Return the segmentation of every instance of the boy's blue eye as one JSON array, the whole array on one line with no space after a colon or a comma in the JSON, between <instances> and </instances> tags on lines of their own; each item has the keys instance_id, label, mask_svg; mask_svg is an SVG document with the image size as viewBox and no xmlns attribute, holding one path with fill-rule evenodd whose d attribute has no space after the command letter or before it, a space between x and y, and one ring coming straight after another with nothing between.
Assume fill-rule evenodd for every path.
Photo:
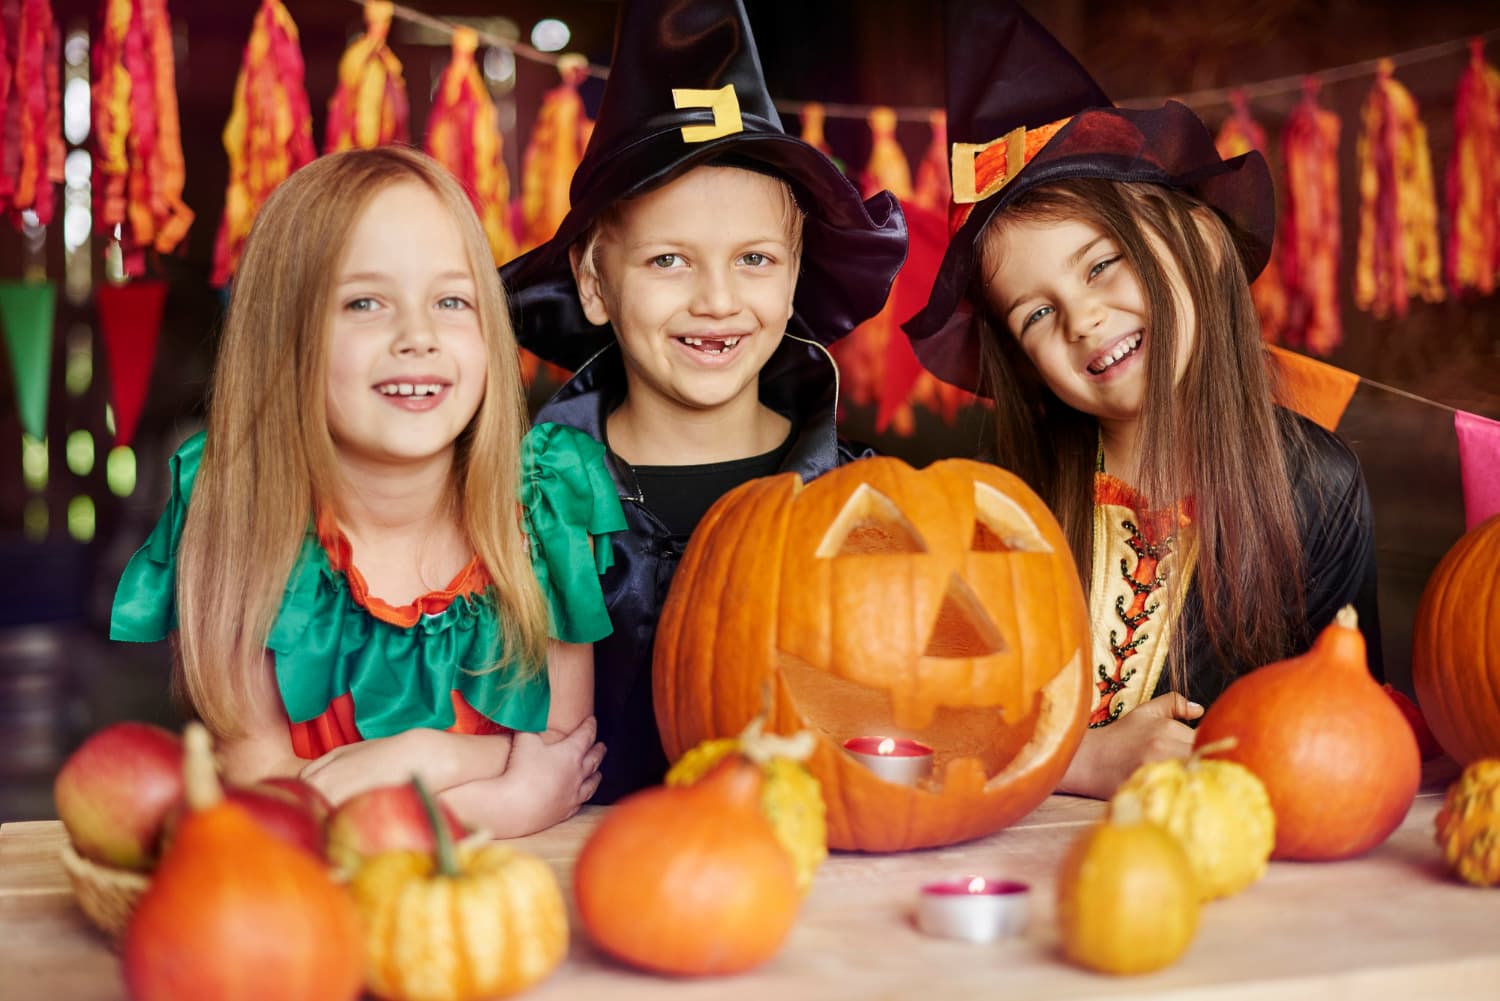
<instances>
[{"instance_id":1,"label":"boy's blue eye","mask_svg":"<svg viewBox=\"0 0 1500 1001\"><path fill-rule=\"evenodd\" d=\"M763 253L755 252L748 252L740 259L745 263L754 267L758 267L770 263L769 257Z\"/></svg>"},{"instance_id":2,"label":"boy's blue eye","mask_svg":"<svg viewBox=\"0 0 1500 1001\"><path fill-rule=\"evenodd\" d=\"M658 255L651 260L653 266L666 269L676 266L680 260L679 255L670 253Z\"/></svg>"}]
</instances>

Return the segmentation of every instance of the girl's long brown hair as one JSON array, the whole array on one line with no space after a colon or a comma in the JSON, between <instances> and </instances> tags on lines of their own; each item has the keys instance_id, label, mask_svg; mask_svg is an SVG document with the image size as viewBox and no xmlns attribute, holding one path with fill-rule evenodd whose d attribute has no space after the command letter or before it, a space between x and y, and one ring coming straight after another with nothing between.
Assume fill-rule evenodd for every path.
<instances>
[{"instance_id":1,"label":"girl's long brown hair","mask_svg":"<svg viewBox=\"0 0 1500 1001\"><path fill-rule=\"evenodd\" d=\"M1027 192L995 218L986 234L972 298L979 308L984 391L995 402L995 459L1030 482L1056 514L1069 540L1087 594L1092 575L1093 479L1097 451L1098 420L1065 404L1050 392L990 304L984 290L996 267L995 233L1010 221L1083 219L1109 235L1142 283L1152 348L1148 353L1137 488L1153 508L1162 509L1183 498L1193 497L1198 554L1194 573L1203 611L1202 627L1218 654L1256 665L1286 656L1302 634L1305 605L1301 551L1286 448L1306 448L1294 425L1277 419L1263 346L1246 276L1230 230L1215 213L1185 194L1163 186L1092 179L1063 180ZM1196 315L1196 345L1180 384L1173 385L1178 336L1178 310L1158 248L1164 246L1179 269ZM1185 691L1188 665L1181 663L1182 643L1173 643L1168 667L1174 689Z\"/></svg>"},{"instance_id":2,"label":"girl's long brown hair","mask_svg":"<svg viewBox=\"0 0 1500 1001\"><path fill-rule=\"evenodd\" d=\"M445 205L461 232L476 288L476 311L488 348L486 391L476 414L456 443L451 485L453 511L492 578L501 632L494 657L515 657L526 675L544 668L548 613L525 551L516 503L519 474L519 443L527 423L515 339L487 239L462 188L439 164L415 150L390 146L328 155L302 168L276 189L256 217L233 286L209 400L207 438L179 548L176 598L180 633L173 689L218 736L240 736L255 672L263 671L265 645L314 513L321 503L338 510L340 488L336 451L326 420L326 358L332 291L356 220L379 191L398 183L421 183Z\"/></svg>"}]
</instances>

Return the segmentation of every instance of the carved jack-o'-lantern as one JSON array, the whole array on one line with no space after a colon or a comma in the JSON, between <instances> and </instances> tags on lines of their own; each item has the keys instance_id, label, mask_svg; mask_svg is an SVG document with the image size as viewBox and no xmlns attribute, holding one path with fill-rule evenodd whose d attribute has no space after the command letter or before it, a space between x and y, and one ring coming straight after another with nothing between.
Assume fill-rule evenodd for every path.
<instances>
[{"instance_id":1,"label":"carved jack-o'-lantern","mask_svg":"<svg viewBox=\"0 0 1500 1001\"><path fill-rule=\"evenodd\" d=\"M882 852L950 843L996 831L1027 813L1054 789L1082 738L1087 704L1088 621L1078 576L1061 529L1040 499L1011 473L970 460L946 460L918 472L897 459L875 458L842 467L805 486L793 473L750 482L727 494L705 515L678 570L658 628L654 670L655 709L665 751L674 760L702 739L735 735L762 709L770 692L767 731L811 730L821 739L808 765L823 785L831 847ZM884 781L841 748L847 738L878 735L916 738L934 749L932 775L914 787Z\"/></svg>"}]
</instances>

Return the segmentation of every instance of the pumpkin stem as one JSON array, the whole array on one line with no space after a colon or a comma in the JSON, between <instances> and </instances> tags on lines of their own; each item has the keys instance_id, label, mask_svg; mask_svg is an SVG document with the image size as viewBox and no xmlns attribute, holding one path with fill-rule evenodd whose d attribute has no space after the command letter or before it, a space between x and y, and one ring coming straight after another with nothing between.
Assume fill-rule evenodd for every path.
<instances>
[{"instance_id":1,"label":"pumpkin stem","mask_svg":"<svg viewBox=\"0 0 1500 1001\"><path fill-rule=\"evenodd\" d=\"M816 739L810 731L804 730L790 736L764 733L765 718L763 714L752 719L738 738L740 754L760 766L765 766L774 758L780 757L798 761L803 761L810 757L816 746Z\"/></svg>"},{"instance_id":2,"label":"pumpkin stem","mask_svg":"<svg viewBox=\"0 0 1500 1001\"><path fill-rule=\"evenodd\" d=\"M1336 614L1335 621L1338 626L1348 629L1358 629L1358 616L1356 610L1352 604L1343 606Z\"/></svg>"},{"instance_id":3,"label":"pumpkin stem","mask_svg":"<svg viewBox=\"0 0 1500 1001\"><path fill-rule=\"evenodd\" d=\"M194 811L207 810L222 801L223 793L212 751L212 741L209 732L200 722L192 721L185 726L183 737L184 749L183 769L185 797L190 808Z\"/></svg>"},{"instance_id":4,"label":"pumpkin stem","mask_svg":"<svg viewBox=\"0 0 1500 1001\"><path fill-rule=\"evenodd\" d=\"M1231 750L1238 745L1238 737L1231 735L1196 748L1195 747L1190 756L1191 761L1195 762L1209 756Z\"/></svg>"},{"instance_id":5,"label":"pumpkin stem","mask_svg":"<svg viewBox=\"0 0 1500 1001\"><path fill-rule=\"evenodd\" d=\"M445 819L440 813L435 799L427 789L419 775L413 774L412 783L422 804L434 834L436 867L439 874L449 878L456 878L460 876L454 844Z\"/></svg>"}]
</instances>

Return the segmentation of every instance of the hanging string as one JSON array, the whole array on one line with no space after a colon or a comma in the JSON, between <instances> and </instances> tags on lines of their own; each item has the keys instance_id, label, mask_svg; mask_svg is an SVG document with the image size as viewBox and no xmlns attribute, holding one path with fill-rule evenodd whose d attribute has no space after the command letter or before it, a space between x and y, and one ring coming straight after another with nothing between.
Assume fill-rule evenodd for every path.
<instances>
[{"instance_id":1,"label":"hanging string","mask_svg":"<svg viewBox=\"0 0 1500 1001\"><path fill-rule=\"evenodd\" d=\"M1493 29L1484 33L1443 42L1385 57L1378 57L1327 70L1291 75L1249 84L1206 89L1186 93L1147 98L1135 98L1117 103L1122 107L1137 109L1155 107L1170 99L1196 108L1230 102L1232 93L1239 90L1248 100L1298 92L1304 80L1310 77L1326 84L1375 75L1382 61L1388 61L1394 68L1440 58L1465 51L1474 40L1484 43L1500 38L1500 29Z\"/></svg>"},{"instance_id":2,"label":"hanging string","mask_svg":"<svg viewBox=\"0 0 1500 1001\"><path fill-rule=\"evenodd\" d=\"M1119 108L1153 108L1168 100L1174 100L1196 108L1230 102L1231 93L1238 91L1252 99L1297 92L1309 76L1327 84L1375 74L1382 57L1398 67L1440 58L1464 51L1473 40L1486 43L1500 38L1500 28L1486 32L1313 73L1301 73L1250 84L1242 84L1155 97L1134 98L1117 102ZM799 116L809 104L820 105L828 117L864 120L878 107L890 107L898 121L926 123L936 108L921 106L892 106L779 99L772 102L779 112ZM556 67L561 54L544 52L532 46L488 32L475 30L481 42L509 50L526 59ZM395 17L450 36L458 25L415 9L394 4ZM591 78L608 79L608 66L589 63L586 71ZM364 6L369 0L349 0L353 5Z\"/></svg>"}]
</instances>

